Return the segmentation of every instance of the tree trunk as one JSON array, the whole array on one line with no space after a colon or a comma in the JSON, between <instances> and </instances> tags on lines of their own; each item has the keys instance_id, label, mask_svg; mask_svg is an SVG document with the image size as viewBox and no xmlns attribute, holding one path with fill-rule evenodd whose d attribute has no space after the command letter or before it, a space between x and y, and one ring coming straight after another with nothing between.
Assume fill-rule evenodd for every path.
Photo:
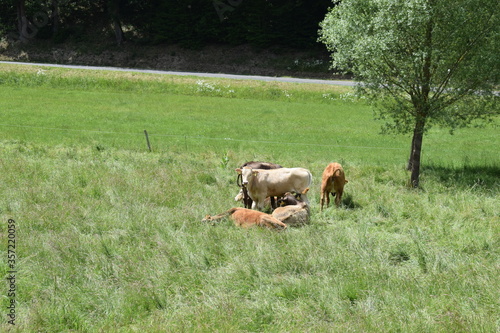
<instances>
[{"instance_id":1,"label":"tree trunk","mask_svg":"<svg viewBox=\"0 0 500 333\"><path fill-rule=\"evenodd\" d=\"M424 58L422 71L423 77L422 76L423 81L420 88L421 90L420 94L414 95L412 97L412 101L415 108L416 120L414 131L410 156L407 169L411 170L411 186L416 189L419 185L420 165L422 143L426 118L430 113L429 95L431 91L432 73L431 69L432 65L432 53L433 33L434 23L431 16L427 24L425 39L425 48L427 51Z\"/></svg>"},{"instance_id":2,"label":"tree trunk","mask_svg":"<svg viewBox=\"0 0 500 333\"><path fill-rule=\"evenodd\" d=\"M406 169L407 171L411 171L412 169L412 152L414 151L415 139L415 133L412 138L412 140L410 152L408 162Z\"/></svg>"},{"instance_id":3,"label":"tree trunk","mask_svg":"<svg viewBox=\"0 0 500 333\"><path fill-rule=\"evenodd\" d=\"M60 19L59 10L59 1L57 0L52 0L52 25L53 23L52 30L53 34L57 33L59 30L59 23Z\"/></svg>"},{"instance_id":4,"label":"tree trunk","mask_svg":"<svg viewBox=\"0 0 500 333\"><path fill-rule=\"evenodd\" d=\"M118 0L109 0L108 3L108 11L111 18L115 35L116 41L118 45L122 45L122 44L124 40L124 36L123 31L120 20L120 1Z\"/></svg>"},{"instance_id":5,"label":"tree trunk","mask_svg":"<svg viewBox=\"0 0 500 333\"><path fill-rule=\"evenodd\" d=\"M123 31L121 26L121 22L117 19L115 19L113 23L114 27L114 30L117 44L121 46L124 40Z\"/></svg>"},{"instance_id":6,"label":"tree trunk","mask_svg":"<svg viewBox=\"0 0 500 333\"><path fill-rule=\"evenodd\" d=\"M425 119L421 118L417 120L415 125L413 137L412 141L412 145L410 157L408 165L411 169L411 186L416 189L419 185L420 165L421 155L421 151L424 131L425 123Z\"/></svg>"},{"instance_id":7,"label":"tree trunk","mask_svg":"<svg viewBox=\"0 0 500 333\"><path fill-rule=\"evenodd\" d=\"M28 29L28 22L25 11L25 0L17 0L16 3L17 14L18 26L19 39L23 42L27 42L29 36Z\"/></svg>"}]
</instances>

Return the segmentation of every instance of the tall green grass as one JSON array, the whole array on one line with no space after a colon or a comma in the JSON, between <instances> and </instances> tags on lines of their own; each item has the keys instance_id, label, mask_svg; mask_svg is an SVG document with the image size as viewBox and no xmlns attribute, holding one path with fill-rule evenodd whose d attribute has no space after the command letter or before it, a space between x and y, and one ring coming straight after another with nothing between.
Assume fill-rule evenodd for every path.
<instances>
[{"instance_id":1,"label":"tall green grass","mask_svg":"<svg viewBox=\"0 0 500 333\"><path fill-rule=\"evenodd\" d=\"M52 332L66 331L93 332L167 331L230 332L494 332L499 329L500 284L498 279L500 238L498 138L494 128L462 130L452 140L445 131L433 130L424 143L423 189L415 191L405 187L408 176L404 168L408 138L381 136L368 108L360 102L323 99L324 88L299 86L295 101L265 95L266 85L214 81L210 83L255 91L254 96L226 97L196 92L197 82L182 82L180 91L165 93L155 90L169 82L146 80L152 87L139 92L123 87L130 78L109 78L117 82L105 89L97 85L72 86L70 73L59 73L53 86L10 83L0 85L1 128L0 155L0 216L1 252L6 253L7 219L17 220L17 319L15 328L1 320L1 330ZM311 225L278 233L263 229L238 230L228 219L215 225L201 224L203 215L223 212L235 204L232 198L237 192L234 168L249 159L273 161L288 166L302 166L310 169L315 177L311 192ZM332 160L343 162L348 180L343 207L319 211L319 182L322 169ZM142 129L150 131L154 152L148 152ZM1 275L6 277L8 268L4 259L0 264ZM2 287L2 308L6 308L7 297ZM27 74L10 72L4 76Z\"/></svg>"}]
</instances>

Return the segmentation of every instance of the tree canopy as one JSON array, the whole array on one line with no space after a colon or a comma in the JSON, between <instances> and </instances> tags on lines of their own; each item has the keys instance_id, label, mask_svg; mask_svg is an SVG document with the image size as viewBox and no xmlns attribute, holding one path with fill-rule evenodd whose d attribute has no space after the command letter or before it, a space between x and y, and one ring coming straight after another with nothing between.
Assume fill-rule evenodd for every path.
<instances>
[{"instance_id":1,"label":"tree canopy","mask_svg":"<svg viewBox=\"0 0 500 333\"><path fill-rule=\"evenodd\" d=\"M330 4L330 0L316 0L312 1L298 0L144 0L15 0L0 2L0 30L20 33L18 22L24 14L27 22L37 33L28 37L52 39L61 43L69 38L77 39L90 38L94 40L116 35L117 41L121 38L147 44L174 43L191 48L197 48L212 43L237 44L250 44L262 47L267 47L276 45L304 49L319 45L317 39L318 24L324 17ZM18 13L21 7L23 13Z\"/></svg>"},{"instance_id":2,"label":"tree canopy","mask_svg":"<svg viewBox=\"0 0 500 333\"><path fill-rule=\"evenodd\" d=\"M412 171L411 184L418 187L419 180L421 147L424 133L434 124L452 128L470 125L474 120L491 120L499 114L497 89L500 75L500 24L499 14L500 4L497 0L458 0L451 3L444 0L343 0L328 13L321 25L320 38L332 53L333 66L342 70L352 72L361 83L357 87L359 93L364 95L375 105L377 117L385 121L384 130L402 133L414 132L408 168Z\"/></svg>"}]
</instances>

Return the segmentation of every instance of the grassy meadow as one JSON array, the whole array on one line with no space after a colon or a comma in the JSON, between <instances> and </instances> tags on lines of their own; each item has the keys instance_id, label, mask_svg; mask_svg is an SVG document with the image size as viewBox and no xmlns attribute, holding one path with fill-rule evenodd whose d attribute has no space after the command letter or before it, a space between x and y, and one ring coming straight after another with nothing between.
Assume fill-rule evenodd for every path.
<instances>
[{"instance_id":1,"label":"grassy meadow","mask_svg":"<svg viewBox=\"0 0 500 333\"><path fill-rule=\"evenodd\" d=\"M7 259L8 219L16 220L16 325L7 323L8 283L0 287L2 313L0 331L25 332L496 332L500 331L500 165L498 123L484 128L461 129L450 135L446 129L433 128L424 138L421 190L408 189L409 174L404 169L410 146L410 136L379 135L381 123L373 120L372 111L346 87L91 71L0 64L0 248L4 259L0 263L1 276L9 276ZM311 192L311 224L277 233L266 229L239 229L226 219L213 226L199 222L207 214L218 214L236 205L233 199L238 190L234 168L251 159L310 169L314 178ZM342 162L348 181L342 207L319 211L319 188L323 169L330 161ZM148 131L153 151L148 151L143 130Z\"/></svg>"}]
</instances>

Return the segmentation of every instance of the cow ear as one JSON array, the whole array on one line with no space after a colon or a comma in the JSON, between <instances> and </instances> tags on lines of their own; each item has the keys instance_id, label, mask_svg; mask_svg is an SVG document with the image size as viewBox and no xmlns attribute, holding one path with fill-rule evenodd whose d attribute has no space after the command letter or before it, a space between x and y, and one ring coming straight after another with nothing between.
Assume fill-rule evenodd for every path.
<instances>
[{"instance_id":1,"label":"cow ear","mask_svg":"<svg viewBox=\"0 0 500 333\"><path fill-rule=\"evenodd\" d=\"M345 183L348 183L348 180L345 180Z\"/></svg>"},{"instance_id":2,"label":"cow ear","mask_svg":"<svg viewBox=\"0 0 500 333\"><path fill-rule=\"evenodd\" d=\"M258 173L260 173L256 170L253 171L253 176L257 176Z\"/></svg>"},{"instance_id":3,"label":"cow ear","mask_svg":"<svg viewBox=\"0 0 500 333\"><path fill-rule=\"evenodd\" d=\"M238 174L242 174L242 170L239 168L235 169L235 170Z\"/></svg>"}]
</instances>

